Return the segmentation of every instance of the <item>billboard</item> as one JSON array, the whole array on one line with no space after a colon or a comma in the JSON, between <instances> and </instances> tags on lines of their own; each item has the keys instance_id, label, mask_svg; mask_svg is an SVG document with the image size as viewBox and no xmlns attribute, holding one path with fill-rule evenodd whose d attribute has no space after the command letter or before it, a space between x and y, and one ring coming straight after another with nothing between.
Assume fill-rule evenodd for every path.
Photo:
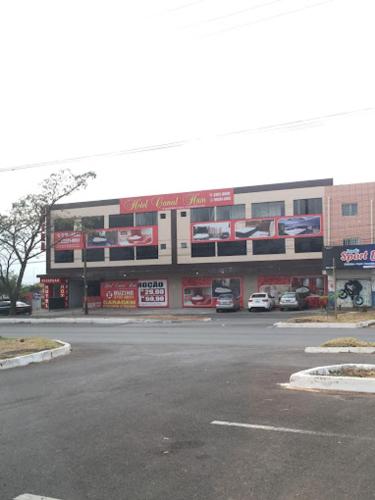
<instances>
[{"instance_id":1,"label":"billboard","mask_svg":"<svg viewBox=\"0 0 375 500\"><path fill-rule=\"evenodd\" d=\"M175 209L218 206L223 205L232 205L234 201L234 192L232 188L209 190L190 192L169 194L126 198L120 199L120 213L136 213L154 211L161 211Z\"/></svg>"},{"instance_id":2,"label":"billboard","mask_svg":"<svg viewBox=\"0 0 375 500\"><path fill-rule=\"evenodd\" d=\"M91 231L86 234L86 247L89 248L118 247L127 247L157 245L158 243L158 230L157 226L144 226L140 227L134 227L110 229L106 229Z\"/></svg>"},{"instance_id":3,"label":"billboard","mask_svg":"<svg viewBox=\"0 0 375 500\"><path fill-rule=\"evenodd\" d=\"M334 260L337 269L345 269L347 268L351 269L355 268L364 269L369 268L367 269L375 268L375 244L371 245L361 245L339 246L325 248L323 256L323 264L325 268L332 268Z\"/></svg>"},{"instance_id":4,"label":"billboard","mask_svg":"<svg viewBox=\"0 0 375 500\"><path fill-rule=\"evenodd\" d=\"M168 281L164 279L160 279L158 280L142 280L138 281L138 307L168 307Z\"/></svg>"},{"instance_id":5,"label":"billboard","mask_svg":"<svg viewBox=\"0 0 375 500\"><path fill-rule=\"evenodd\" d=\"M64 250L68 250L81 249L83 245L82 231L62 231L60 232L54 232L53 243L54 241L54 246L55 250L59 251Z\"/></svg>"},{"instance_id":6,"label":"billboard","mask_svg":"<svg viewBox=\"0 0 375 500\"><path fill-rule=\"evenodd\" d=\"M200 222L191 224L191 241L195 243L213 241L229 241L284 238L315 237L322 236L322 219L321 215L311 215L301 216L296 216L257 218L233 220L214 222Z\"/></svg>"},{"instance_id":7,"label":"billboard","mask_svg":"<svg viewBox=\"0 0 375 500\"><path fill-rule=\"evenodd\" d=\"M233 293L236 297L240 297L241 303L243 302L242 280L239 278L209 278L192 277L188 278L183 278L182 282L183 296L183 307L215 307L217 298L222 294Z\"/></svg>"}]
</instances>

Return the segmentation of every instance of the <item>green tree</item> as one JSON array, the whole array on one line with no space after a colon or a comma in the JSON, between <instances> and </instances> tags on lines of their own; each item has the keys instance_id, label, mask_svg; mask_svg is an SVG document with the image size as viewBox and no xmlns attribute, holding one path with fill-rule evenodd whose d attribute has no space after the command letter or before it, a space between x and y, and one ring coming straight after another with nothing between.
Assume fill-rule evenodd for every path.
<instances>
[{"instance_id":1,"label":"green tree","mask_svg":"<svg viewBox=\"0 0 375 500\"><path fill-rule=\"evenodd\" d=\"M62 199L79 190L87 187L89 181L96 177L95 172L87 172L76 176L69 170L62 170L52 174L42 182L38 193L26 195L14 203L9 213L0 214L0 284L4 295L8 296L11 301L11 315L16 313L16 302L19 297L25 272L29 262L44 251L41 246L43 229L50 210Z\"/></svg>"}]
</instances>

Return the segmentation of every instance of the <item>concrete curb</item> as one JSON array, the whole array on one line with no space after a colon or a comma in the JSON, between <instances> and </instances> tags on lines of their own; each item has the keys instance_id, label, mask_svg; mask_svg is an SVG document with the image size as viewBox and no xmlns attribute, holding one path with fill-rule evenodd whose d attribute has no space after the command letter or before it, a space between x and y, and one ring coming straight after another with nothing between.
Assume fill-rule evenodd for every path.
<instances>
[{"instance_id":1,"label":"concrete curb","mask_svg":"<svg viewBox=\"0 0 375 500\"><path fill-rule=\"evenodd\" d=\"M346 377L338 376L330 376L329 373L334 370L345 368L353 367L365 369L375 369L375 365L363 364L339 364L341 365L336 365L317 367L295 373L291 375L289 384L285 384L286 387L292 389L317 389L335 391L362 392L363 393L375 393L375 378Z\"/></svg>"},{"instance_id":2,"label":"concrete curb","mask_svg":"<svg viewBox=\"0 0 375 500\"><path fill-rule=\"evenodd\" d=\"M115 317L109 318L97 318L93 317L83 318L71 318L57 317L55 318L14 318L0 319L0 325L5 324L54 324L58 323L63 324L118 324L141 323L160 323L185 322L190 321L187 319L182 320L176 319L159 319L137 318L119 318ZM204 318L200 319L194 319L193 322L207 322L212 320L212 318Z\"/></svg>"},{"instance_id":3,"label":"concrete curb","mask_svg":"<svg viewBox=\"0 0 375 500\"><path fill-rule=\"evenodd\" d=\"M374 324L375 324L375 320L368 320L370 321L365 321L354 323L309 323L294 323L280 322L274 323L273 327L282 328L316 328L320 329L333 328L365 328Z\"/></svg>"},{"instance_id":4,"label":"concrete curb","mask_svg":"<svg viewBox=\"0 0 375 500\"><path fill-rule=\"evenodd\" d=\"M306 347L305 350L306 353L356 353L371 354L375 353L375 347Z\"/></svg>"},{"instance_id":5,"label":"concrete curb","mask_svg":"<svg viewBox=\"0 0 375 500\"><path fill-rule=\"evenodd\" d=\"M54 340L59 343L63 346L52 349L40 351L35 353L19 356L13 358L5 359L0 359L0 369L7 369L16 367L25 366L31 363L37 363L51 360L51 359L70 354L71 350L71 344L58 340Z\"/></svg>"}]
</instances>

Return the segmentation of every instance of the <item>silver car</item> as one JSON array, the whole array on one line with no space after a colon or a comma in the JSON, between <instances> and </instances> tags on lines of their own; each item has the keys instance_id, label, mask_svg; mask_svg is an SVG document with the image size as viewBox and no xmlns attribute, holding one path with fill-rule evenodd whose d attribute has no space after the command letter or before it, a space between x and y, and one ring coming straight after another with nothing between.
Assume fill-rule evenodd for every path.
<instances>
[{"instance_id":1,"label":"silver car","mask_svg":"<svg viewBox=\"0 0 375 500\"><path fill-rule=\"evenodd\" d=\"M241 305L240 304L240 298L236 296L232 293L221 294L217 299L216 306L216 312L231 311L236 311L240 310Z\"/></svg>"},{"instance_id":2,"label":"silver car","mask_svg":"<svg viewBox=\"0 0 375 500\"><path fill-rule=\"evenodd\" d=\"M279 302L279 306L281 311L291 309L296 309L300 310L306 307L306 303L304 299L298 293L294 292L285 292L281 297Z\"/></svg>"}]
</instances>

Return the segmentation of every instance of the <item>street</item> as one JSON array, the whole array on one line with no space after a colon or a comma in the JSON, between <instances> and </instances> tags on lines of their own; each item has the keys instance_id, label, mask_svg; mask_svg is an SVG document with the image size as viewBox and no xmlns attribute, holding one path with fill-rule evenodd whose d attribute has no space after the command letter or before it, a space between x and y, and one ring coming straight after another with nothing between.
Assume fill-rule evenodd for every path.
<instances>
[{"instance_id":1,"label":"street","mask_svg":"<svg viewBox=\"0 0 375 500\"><path fill-rule=\"evenodd\" d=\"M253 314L222 314L214 316L212 322L140 324L105 326L53 325L0 325L0 336L41 335L70 342L73 348L71 355L49 362L0 372L1 421L0 430L1 457L0 498L6 500L26 493L64 500L224 499L233 500L374 498L375 480L372 473L375 456L375 401L373 396L292 391L280 387L278 383L287 382L291 373L309 367L350 361L373 362L372 355L313 355L304 353L303 348L339 336L353 336L375 341L375 329L348 330L280 329L271 327L274 322L289 315L275 313ZM248 428L212 424L213 421L249 424Z\"/></svg>"}]
</instances>

